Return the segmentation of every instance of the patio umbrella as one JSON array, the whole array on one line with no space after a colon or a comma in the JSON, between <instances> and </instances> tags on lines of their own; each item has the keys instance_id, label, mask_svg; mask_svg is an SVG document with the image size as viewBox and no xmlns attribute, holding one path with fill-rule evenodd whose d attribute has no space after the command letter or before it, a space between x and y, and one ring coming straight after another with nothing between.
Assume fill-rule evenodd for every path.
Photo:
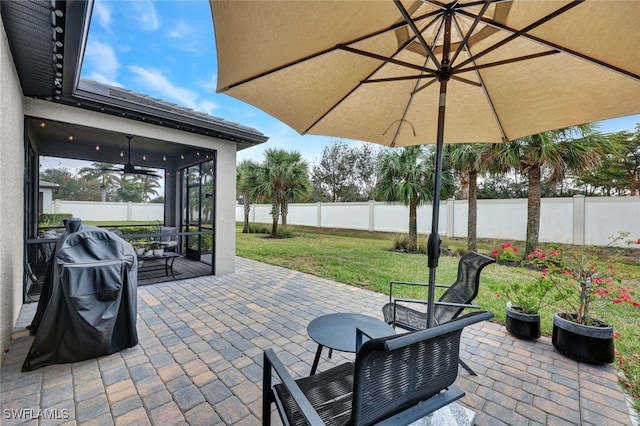
<instances>
[{"instance_id":1,"label":"patio umbrella","mask_svg":"<svg viewBox=\"0 0 640 426\"><path fill-rule=\"evenodd\" d=\"M258 107L303 134L319 134L372 142L392 147L436 143L436 171L431 232L428 243L429 289L429 313L433 308L435 275L440 248L438 229L443 142L503 142L544 131L640 112L640 33L636 26L640 18L640 1L527 1L458 0L453 2L384 0L372 1L242 1L210 0L218 55L218 91Z\"/></svg>"}]
</instances>

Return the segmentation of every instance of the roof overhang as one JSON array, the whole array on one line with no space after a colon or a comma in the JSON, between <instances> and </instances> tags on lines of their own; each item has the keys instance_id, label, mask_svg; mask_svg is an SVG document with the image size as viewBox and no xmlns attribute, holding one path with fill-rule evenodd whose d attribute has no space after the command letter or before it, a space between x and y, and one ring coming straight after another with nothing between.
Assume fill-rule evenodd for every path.
<instances>
[{"instance_id":1,"label":"roof overhang","mask_svg":"<svg viewBox=\"0 0 640 426\"><path fill-rule=\"evenodd\" d=\"M108 114L233 142L239 150L266 142L269 138L255 129L121 88L79 79L93 4L93 0L71 0L67 1L49 0L1 0L0 10L23 93L26 96Z\"/></svg>"}]
</instances>

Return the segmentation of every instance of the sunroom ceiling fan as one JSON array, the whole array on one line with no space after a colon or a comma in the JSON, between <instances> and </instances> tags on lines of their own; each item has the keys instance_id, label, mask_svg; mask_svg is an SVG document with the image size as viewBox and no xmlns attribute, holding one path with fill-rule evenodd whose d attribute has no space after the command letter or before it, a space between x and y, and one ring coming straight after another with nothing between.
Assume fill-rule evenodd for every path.
<instances>
[{"instance_id":1,"label":"sunroom ceiling fan","mask_svg":"<svg viewBox=\"0 0 640 426\"><path fill-rule=\"evenodd\" d=\"M159 176L155 171L136 167L131 162L131 141L134 137L131 135L125 135L128 140L128 160L126 164L124 164L123 168L103 169L101 170L115 171L122 172L125 174L133 174L153 176Z\"/></svg>"}]
</instances>

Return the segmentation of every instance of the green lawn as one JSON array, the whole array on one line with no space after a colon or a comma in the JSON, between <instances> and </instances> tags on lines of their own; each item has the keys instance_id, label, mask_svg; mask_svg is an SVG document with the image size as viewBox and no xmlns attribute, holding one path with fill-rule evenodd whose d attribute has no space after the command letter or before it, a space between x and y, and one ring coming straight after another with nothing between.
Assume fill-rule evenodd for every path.
<instances>
[{"instance_id":1,"label":"green lawn","mask_svg":"<svg viewBox=\"0 0 640 426\"><path fill-rule=\"evenodd\" d=\"M428 272L425 255L400 253L390 250L393 234L349 230L321 229L306 227L291 227L295 236L287 239L276 239L266 238L265 234L242 234L240 225L237 230L236 252L238 256L280 266L387 294L390 280L427 282ZM640 310L629 305L617 310L608 319L620 335L616 342L616 364L621 377L620 382L627 392L634 396L636 409L640 409ZM505 300L497 296L504 287L517 280L536 277L539 273L523 268L493 264L484 269L481 276L481 289L476 301L483 309L494 312L496 322L505 323ZM452 284L456 279L458 257L442 256L437 271L437 282L443 284ZM640 301L640 250L636 257L625 259L625 264L617 265L617 269L634 278L633 297ZM541 312L543 334L550 335L552 328L552 317L557 308L547 307ZM445 239L442 244L455 252L463 252L466 247L466 239ZM504 241L481 240L478 245L478 251L487 255ZM520 249L524 250L524 243L516 242ZM411 294L412 297L426 297L419 294Z\"/></svg>"}]
</instances>

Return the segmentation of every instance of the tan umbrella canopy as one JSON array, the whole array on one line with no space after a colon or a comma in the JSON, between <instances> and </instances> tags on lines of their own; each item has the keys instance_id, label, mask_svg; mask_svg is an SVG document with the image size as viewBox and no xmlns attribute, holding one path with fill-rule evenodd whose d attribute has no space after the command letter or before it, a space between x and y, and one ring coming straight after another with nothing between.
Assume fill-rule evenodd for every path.
<instances>
[{"instance_id":1,"label":"tan umbrella canopy","mask_svg":"<svg viewBox=\"0 0 640 426\"><path fill-rule=\"evenodd\" d=\"M462 0L449 2L385 0L357 1L241 1L211 0L218 57L218 90L258 107L303 134L328 135L397 146L437 143L436 172L441 170L442 144L454 142L501 142L557 128L640 113L640 31L636 30L640 17L640 1L606 1ZM432 231L429 242L429 284L434 284L439 249L438 222L440 183L436 178ZM433 285L429 297L433 301Z\"/></svg>"}]
</instances>

